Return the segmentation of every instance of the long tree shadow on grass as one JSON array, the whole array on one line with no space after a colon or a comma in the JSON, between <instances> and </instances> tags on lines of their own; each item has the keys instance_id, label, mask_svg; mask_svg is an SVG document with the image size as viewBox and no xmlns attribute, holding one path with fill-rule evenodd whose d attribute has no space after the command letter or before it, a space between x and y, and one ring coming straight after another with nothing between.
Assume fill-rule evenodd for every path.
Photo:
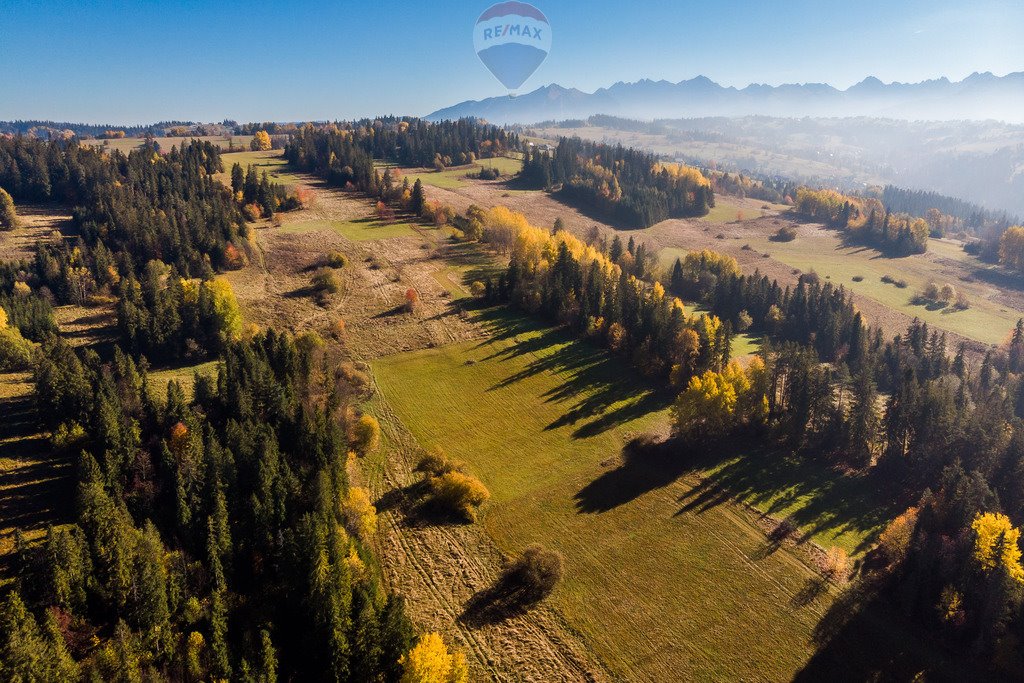
<instances>
[{"instance_id":1,"label":"long tree shadow on grass","mask_svg":"<svg viewBox=\"0 0 1024 683\"><path fill-rule=\"evenodd\" d=\"M735 501L751 505L774 517L785 516L804 531L797 542L804 542L821 533L839 534L853 532L864 536L855 551L863 551L873 543L882 526L911 503L900 496L895 486L890 490L884 478L841 473L825 462L816 462L808 457L788 454L753 444L733 444L707 450L693 464L706 473L702 482L685 493L678 501L683 505L676 514L701 513L723 503Z\"/></svg>"},{"instance_id":2,"label":"long tree shadow on grass","mask_svg":"<svg viewBox=\"0 0 1024 683\"><path fill-rule=\"evenodd\" d=\"M939 646L935 639L894 609L890 598L867 585L858 583L845 591L831 606L816 626L812 637L815 653L793 679L798 683L822 681L909 681L914 680L945 681L983 680L978 670L971 676L965 663L951 656Z\"/></svg>"},{"instance_id":3,"label":"long tree shadow on grass","mask_svg":"<svg viewBox=\"0 0 1024 683\"><path fill-rule=\"evenodd\" d=\"M840 473L827 464L785 455L751 442L731 442L715 446L687 447L674 440L658 443L641 438L630 441L623 450L621 464L585 486L575 495L577 510L582 513L602 513L628 503L650 491L667 486L686 474L701 473L702 481L679 497L681 508L674 514L701 514L721 504L741 503L753 506L776 518L785 516L793 528L796 542L802 543L821 533L840 534L850 531L864 537L854 551L860 552L871 546L883 526L910 503L873 478ZM758 556L763 558L777 550L786 538L770 536Z\"/></svg>"},{"instance_id":4,"label":"long tree shadow on grass","mask_svg":"<svg viewBox=\"0 0 1024 683\"><path fill-rule=\"evenodd\" d=\"M463 516L436 504L430 497L430 487L425 479L421 479L404 486L392 488L384 493L373 503L378 513L391 512L397 515L400 525L407 528L444 527L468 526L472 521Z\"/></svg>"},{"instance_id":5,"label":"long tree shadow on grass","mask_svg":"<svg viewBox=\"0 0 1024 683\"><path fill-rule=\"evenodd\" d=\"M42 529L70 521L74 496L73 465L67 452L55 452L43 436L36 433L36 413L30 398L0 399L0 460L9 463L0 475L0 526L16 528L23 532ZM11 558L9 554L0 563L0 575L7 572Z\"/></svg>"},{"instance_id":6,"label":"long tree shadow on grass","mask_svg":"<svg viewBox=\"0 0 1024 683\"><path fill-rule=\"evenodd\" d=\"M653 490L667 486L691 469L686 457L682 457L671 442L657 442L645 437L636 437L623 447L620 466L606 472L582 488L574 497L578 512L590 514L607 512L628 503Z\"/></svg>"},{"instance_id":7,"label":"long tree shadow on grass","mask_svg":"<svg viewBox=\"0 0 1024 683\"><path fill-rule=\"evenodd\" d=\"M471 628L478 628L488 625L497 624L528 612L539 600L525 594L522 588L503 575L494 585L476 592L466 603L457 620Z\"/></svg>"},{"instance_id":8,"label":"long tree shadow on grass","mask_svg":"<svg viewBox=\"0 0 1024 683\"><path fill-rule=\"evenodd\" d=\"M672 402L671 393L644 382L618 358L587 341L575 338L564 328L539 326L534 323L523 323L523 316L511 315L505 310L491 310L480 315L492 331L493 337L479 344L477 348L490 347L494 349L483 361L506 361L528 355L534 356L525 366L491 386L488 391L504 389L539 374L548 373L560 379L560 384L542 393L541 398L548 403L570 405L561 416L546 426L548 431L584 422L572 434L572 438L587 438L665 408ZM495 344L512 339L515 344Z\"/></svg>"}]
</instances>

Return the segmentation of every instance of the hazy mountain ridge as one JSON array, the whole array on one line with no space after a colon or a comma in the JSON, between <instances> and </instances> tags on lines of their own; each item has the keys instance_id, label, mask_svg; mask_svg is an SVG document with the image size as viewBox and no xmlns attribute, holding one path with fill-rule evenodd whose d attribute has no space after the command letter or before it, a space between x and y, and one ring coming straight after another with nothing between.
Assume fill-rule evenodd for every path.
<instances>
[{"instance_id":1,"label":"hazy mountain ridge","mask_svg":"<svg viewBox=\"0 0 1024 683\"><path fill-rule=\"evenodd\" d=\"M785 117L831 117L868 116L915 120L995 119L1024 124L1024 72L1014 72L1001 77L986 72L973 74L956 83L944 77L915 83L884 83L872 75L843 91L823 83L770 85L752 84L740 89L722 86L704 76L678 82L643 80L631 83L619 82L591 93L553 84L516 97L493 97L478 101L466 101L431 113L425 118L432 120L479 117L498 124L519 123L585 118L595 114L606 114L637 119L762 115Z\"/></svg>"}]
</instances>

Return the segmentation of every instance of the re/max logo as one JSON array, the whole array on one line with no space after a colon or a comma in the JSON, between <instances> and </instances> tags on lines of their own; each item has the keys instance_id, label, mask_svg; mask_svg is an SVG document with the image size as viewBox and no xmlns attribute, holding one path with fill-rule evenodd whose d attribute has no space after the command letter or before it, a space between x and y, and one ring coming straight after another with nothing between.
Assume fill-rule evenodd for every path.
<instances>
[{"instance_id":1,"label":"re/max logo","mask_svg":"<svg viewBox=\"0 0 1024 683\"><path fill-rule=\"evenodd\" d=\"M495 39L507 36L520 36L537 40L541 40L541 29L539 28L516 24L505 24L507 25L490 28L485 28L483 32L483 40L488 40Z\"/></svg>"}]
</instances>

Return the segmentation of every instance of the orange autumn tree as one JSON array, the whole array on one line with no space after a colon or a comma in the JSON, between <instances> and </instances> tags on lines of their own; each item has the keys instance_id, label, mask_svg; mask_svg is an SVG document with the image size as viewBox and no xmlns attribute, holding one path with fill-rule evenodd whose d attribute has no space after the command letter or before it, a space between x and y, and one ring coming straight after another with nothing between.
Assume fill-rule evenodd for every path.
<instances>
[{"instance_id":1,"label":"orange autumn tree","mask_svg":"<svg viewBox=\"0 0 1024 683\"><path fill-rule=\"evenodd\" d=\"M408 288L405 294L405 307L408 313L413 313L417 309L419 302L419 296L417 291L413 288Z\"/></svg>"}]
</instances>

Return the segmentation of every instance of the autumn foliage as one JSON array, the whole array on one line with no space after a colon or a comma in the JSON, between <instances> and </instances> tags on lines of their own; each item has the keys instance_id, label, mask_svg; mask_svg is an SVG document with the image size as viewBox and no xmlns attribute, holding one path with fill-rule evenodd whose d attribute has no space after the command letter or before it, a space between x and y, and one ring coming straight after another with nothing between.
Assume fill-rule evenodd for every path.
<instances>
[{"instance_id":1,"label":"autumn foliage","mask_svg":"<svg viewBox=\"0 0 1024 683\"><path fill-rule=\"evenodd\" d=\"M766 382L764 362L755 356L745 370L735 360L721 372L710 370L691 378L686 388L678 397L673 407L673 420L676 433L688 440L703 440L721 438L742 424L762 424L767 414Z\"/></svg>"},{"instance_id":2,"label":"autumn foliage","mask_svg":"<svg viewBox=\"0 0 1024 683\"><path fill-rule=\"evenodd\" d=\"M999 240L999 259L1002 264L1019 272L1024 272L1024 227L1020 226L1011 226L1005 230Z\"/></svg>"},{"instance_id":3,"label":"autumn foliage","mask_svg":"<svg viewBox=\"0 0 1024 683\"><path fill-rule=\"evenodd\" d=\"M254 151L263 151L270 150L272 146L272 142L268 133L264 130L260 130L255 133L249 147Z\"/></svg>"},{"instance_id":4,"label":"autumn foliage","mask_svg":"<svg viewBox=\"0 0 1024 683\"><path fill-rule=\"evenodd\" d=\"M15 206L11 195L0 186L0 230L11 230L17 227L19 223L15 211Z\"/></svg>"},{"instance_id":5,"label":"autumn foliage","mask_svg":"<svg viewBox=\"0 0 1024 683\"><path fill-rule=\"evenodd\" d=\"M982 513L975 517L971 527L975 534L974 559L982 570L988 572L1001 567L1017 582L1024 583L1024 568L1021 564L1020 529L1013 527L1008 516L998 513Z\"/></svg>"},{"instance_id":6,"label":"autumn foliage","mask_svg":"<svg viewBox=\"0 0 1024 683\"><path fill-rule=\"evenodd\" d=\"M400 660L403 668L401 683L468 683L468 668L464 654L460 651L450 652L440 635L435 632L429 632L421 637L413 648Z\"/></svg>"}]
</instances>

